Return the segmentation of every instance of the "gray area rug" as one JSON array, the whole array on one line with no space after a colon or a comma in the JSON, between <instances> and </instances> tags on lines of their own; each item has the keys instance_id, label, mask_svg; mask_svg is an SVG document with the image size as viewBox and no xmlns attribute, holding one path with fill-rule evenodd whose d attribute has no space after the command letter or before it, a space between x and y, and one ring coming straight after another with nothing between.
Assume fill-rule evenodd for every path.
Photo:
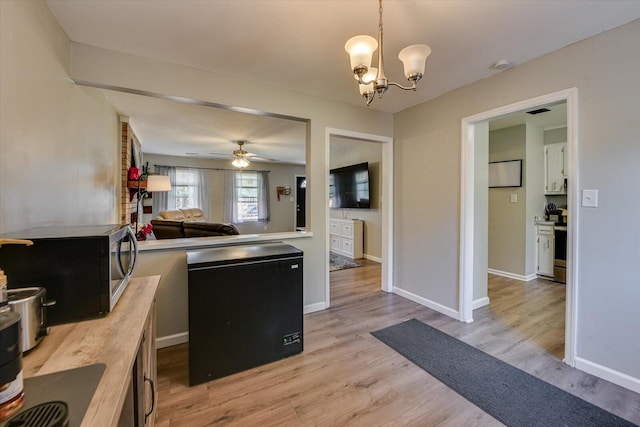
<instances>
[{"instance_id":1,"label":"gray area rug","mask_svg":"<svg viewBox=\"0 0 640 427\"><path fill-rule=\"evenodd\" d=\"M352 268L359 267L362 265L350 259L340 255L330 252L330 272L335 271Z\"/></svg>"},{"instance_id":2,"label":"gray area rug","mask_svg":"<svg viewBox=\"0 0 640 427\"><path fill-rule=\"evenodd\" d=\"M629 427L638 426L535 377L415 319L411 320L371 333L377 338L483 410L507 426L574 427Z\"/></svg>"}]
</instances>

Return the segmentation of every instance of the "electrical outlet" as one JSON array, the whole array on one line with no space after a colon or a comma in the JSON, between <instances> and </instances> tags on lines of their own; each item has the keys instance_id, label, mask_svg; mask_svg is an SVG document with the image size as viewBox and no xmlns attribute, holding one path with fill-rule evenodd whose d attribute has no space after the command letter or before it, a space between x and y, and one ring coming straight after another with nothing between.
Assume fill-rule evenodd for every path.
<instances>
[{"instance_id":1,"label":"electrical outlet","mask_svg":"<svg viewBox=\"0 0 640 427\"><path fill-rule=\"evenodd\" d=\"M510 202L513 203L517 203L517 194L511 194L510 197Z\"/></svg>"}]
</instances>

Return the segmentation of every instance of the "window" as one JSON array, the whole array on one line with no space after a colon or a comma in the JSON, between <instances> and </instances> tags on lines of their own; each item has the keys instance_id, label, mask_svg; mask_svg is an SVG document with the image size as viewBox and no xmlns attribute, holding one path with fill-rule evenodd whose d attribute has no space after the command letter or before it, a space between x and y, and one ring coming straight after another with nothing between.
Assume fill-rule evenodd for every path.
<instances>
[{"instance_id":1,"label":"window","mask_svg":"<svg viewBox=\"0 0 640 427\"><path fill-rule=\"evenodd\" d=\"M249 222L258 220L258 178L256 172L245 172L237 175L235 180L237 199L236 197L237 209L237 216L238 222Z\"/></svg>"},{"instance_id":2,"label":"window","mask_svg":"<svg viewBox=\"0 0 640 427\"><path fill-rule=\"evenodd\" d=\"M197 187L195 174L193 170L180 168L176 168L175 183L175 205L176 209L185 209L195 207L197 206L196 197Z\"/></svg>"},{"instance_id":3,"label":"window","mask_svg":"<svg viewBox=\"0 0 640 427\"><path fill-rule=\"evenodd\" d=\"M269 222L269 195L268 172L264 171L227 171L225 178L225 221L234 223L253 222Z\"/></svg>"},{"instance_id":4,"label":"window","mask_svg":"<svg viewBox=\"0 0 640 427\"><path fill-rule=\"evenodd\" d=\"M199 208L203 210L205 217L209 218L209 213L211 189L210 181L211 183L210 170L201 168L190 168L169 166L155 165L156 173L169 176L172 187L169 192L160 192L153 195L153 212L157 215L160 211L178 209Z\"/></svg>"}]
</instances>

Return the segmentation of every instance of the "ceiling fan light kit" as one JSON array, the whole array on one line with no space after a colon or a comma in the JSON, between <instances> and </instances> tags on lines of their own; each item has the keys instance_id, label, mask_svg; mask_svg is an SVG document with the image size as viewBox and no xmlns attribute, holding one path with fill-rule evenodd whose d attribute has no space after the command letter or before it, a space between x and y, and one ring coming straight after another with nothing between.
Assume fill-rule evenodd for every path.
<instances>
[{"instance_id":1,"label":"ceiling fan light kit","mask_svg":"<svg viewBox=\"0 0 640 427\"><path fill-rule=\"evenodd\" d=\"M234 158L232 162L232 165L237 168L245 168L249 166L250 162L247 157L248 152L242 149L243 144L244 146L244 141L237 141L238 146L239 144L239 149L233 151Z\"/></svg>"},{"instance_id":2,"label":"ceiling fan light kit","mask_svg":"<svg viewBox=\"0 0 640 427\"><path fill-rule=\"evenodd\" d=\"M379 23L378 40L366 35L360 35L353 37L346 42L345 49L350 56L350 61L354 76L359 84L360 92L369 107L376 92L381 99L391 84L403 90L416 90L416 84L422 77L424 73L427 59L431 52L431 48L423 44L417 44L411 45L401 50L398 57L404 66L405 77L411 82L411 86L403 86L387 79L384 72L383 49L383 37L382 0L379 0ZM376 49L378 49L378 69L371 67L372 57Z\"/></svg>"}]
</instances>

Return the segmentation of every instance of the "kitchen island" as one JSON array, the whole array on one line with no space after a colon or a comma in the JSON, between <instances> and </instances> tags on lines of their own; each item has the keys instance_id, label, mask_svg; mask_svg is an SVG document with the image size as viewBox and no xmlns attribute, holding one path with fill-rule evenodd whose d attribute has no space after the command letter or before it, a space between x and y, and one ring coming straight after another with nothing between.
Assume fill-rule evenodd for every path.
<instances>
[{"instance_id":1,"label":"kitchen island","mask_svg":"<svg viewBox=\"0 0 640 427\"><path fill-rule=\"evenodd\" d=\"M144 376L151 377L155 383L155 297L159 282L160 276L133 278L113 311L102 318L50 327L50 333L42 342L23 358L23 372L25 378L48 374L95 364L105 364L106 368L92 398L81 425L88 427L116 426L119 422L121 414L132 385L134 362L141 363L141 348L147 347L145 363L141 364L149 367L149 372ZM155 407L155 402L146 401L146 412ZM152 425L154 413L149 417L148 425ZM56 400L58 396L51 396L51 400Z\"/></svg>"}]
</instances>

